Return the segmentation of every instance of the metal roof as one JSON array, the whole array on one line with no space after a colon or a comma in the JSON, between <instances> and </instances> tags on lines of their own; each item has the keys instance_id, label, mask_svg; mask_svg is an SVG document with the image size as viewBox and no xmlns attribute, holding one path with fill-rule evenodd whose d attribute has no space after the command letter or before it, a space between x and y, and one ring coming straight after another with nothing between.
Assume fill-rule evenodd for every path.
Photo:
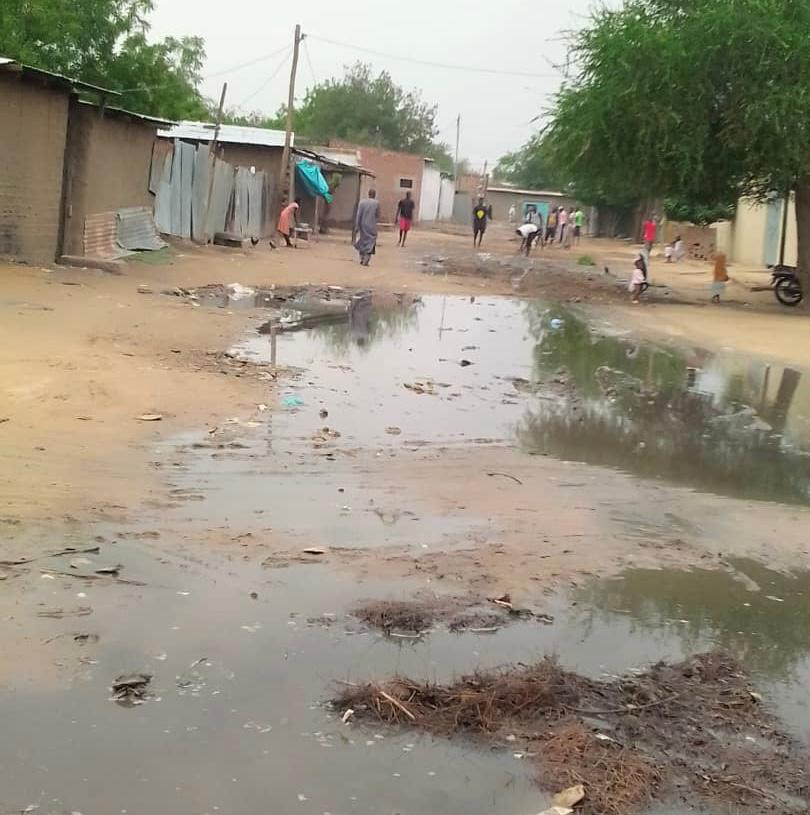
<instances>
[{"instance_id":1,"label":"metal roof","mask_svg":"<svg viewBox=\"0 0 810 815\"><path fill-rule=\"evenodd\" d=\"M334 149L326 149L318 148L317 151L303 148L294 148L293 153L327 165L326 169L330 168L345 171L354 171L361 175L376 177L375 173L359 165L359 154L347 155L345 151ZM346 162L335 157L339 155L348 160Z\"/></svg>"},{"instance_id":2,"label":"metal roof","mask_svg":"<svg viewBox=\"0 0 810 815\"><path fill-rule=\"evenodd\" d=\"M516 188L505 186L489 186L486 192L508 193L533 196L536 197L563 197L567 198L572 197L565 193L558 191L553 191L535 190Z\"/></svg>"},{"instance_id":3,"label":"metal roof","mask_svg":"<svg viewBox=\"0 0 810 815\"><path fill-rule=\"evenodd\" d=\"M102 109L99 105L91 101L83 100L79 100L79 104L98 109L104 116L110 115L116 117L134 119L157 127L166 126L170 126L174 123L171 120L163 119L142 114L111 106L106 106Z\"/></svg>"},{"instance_id":4,"label":"metal roof","mask_svg":"<svg viewBox=\"0 0 810 815\"><path fill-rule=\"evenodd\" d=\"M222 143L241 144L256 146L275 147L283 147L285 140L285 131L263 128L222 124L219 130L218 141ZM183 121L176 124L170 128L159 130L158 136L175 139L210 142L213 138L216 125L211 123ZM290 143L294 145L294 133Z\"/></svg>"},{"instance_id":5,"label":"metal roof","mask_svg":"<svg viewBox=\"0 0 810 815\"><path fill-rule=\"evenodd\" d=\"M0 56L0 70L15 72L30 78L38 78L50 84L58 86L68 91L72 91L75 89L88 90L109 96L120 96L119 92L104 88L56 73L51 72L21 63L13 59Z\"/></svg>"}]
</instances>

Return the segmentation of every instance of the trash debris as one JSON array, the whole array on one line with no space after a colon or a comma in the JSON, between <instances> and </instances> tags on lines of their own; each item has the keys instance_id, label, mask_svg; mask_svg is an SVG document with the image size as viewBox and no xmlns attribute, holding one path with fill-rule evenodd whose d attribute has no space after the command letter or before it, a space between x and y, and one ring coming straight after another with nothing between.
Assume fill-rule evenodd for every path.
<instances>
[{"instance_id":1,"label":"trash debris","mask_svg":"<svg viewBox=\"0 0 810 815\"><path fill-rule=\"evenodd\" d=\"M319 417L323 419L328 417L329 413L327 409L321 409L319 412Z\"/></svg>"},{"instance_id":2,"label":"trash debris","mask_svg":"<svg viewBox=\"0 0 810 815\"><path fill-rule=\"evenodd\" d=\"M579 784L563 790L553 796L552 802L554 806L566 809L571 809L585 798L585 790L583 784Z\"/></svg>"},{"instance_id":3,"label":"trash debris","mask_svg":"<svg viewBox=\"0 0 810 815\"><path fill-rule=\"evenodd\" d=\"M502 477L513 480L513 481L518 484L522 486L523 482L515 476L511 474L503 472L487 472L487 476L492 477Z\"/></svg>"},{"instance_id":4,"label":"trash debris","mask_svg":"<svg viewBox=\"0 0 810 815\"><path fill-rule=\"evenodd\" d=\"M558 330L563 327L564 323L563 319L557 318L551 318L550 322L551 329Z\"/></svg>"},{"instance_id":5,"label":"trash debris","mask_svg":"<svg viewBox=\"0 0 810 815\"><path fill-rule=\"evenodd\" d=\"M467 359L461 359L459 363L460 367L466 367L470 366L474 364L473 362Z\"/></svg>"},{"instance_id":6,"label":"trash debris","mask_svg":"<svg viewBox=\"0 0 810 815\"><path fill-rule=\"evenodd\" d=\"M322 548L314 547L309 547L302 550L303 554L314 555L322 555L326 554L326 550Z\"/></svg>"},{"instance_id":7,"label":"trash debris","mask_svg":"<svg viewBox=\"0 0 810 815\"><path fill-rule=\"evenodd\" d=\"M123 566L119 564L115 565L101 567L94 570L96 574L100 575L104 575L117 576L120 572Z\"/></svg>"},{"instance_id":8,"label":"trash debris","mask_svg":"<svg viewBox=\"0 0 810 815\"><path fill-rule=\"evenodd\" d=\"M137 293L142 294L153 294L153 289L147 285L143 284L140 284L137 289Z\"/></svg>"},{"instance_id":9,"label":"trash debris","mask_svg":"<svg viewBox=\"0 0 810 815\"><path fill-rule=\"evenodd\" d=\"M142 704L148 699L148 687L152 680L152 674L136 672L129 674L122 675L115 679L111 687L112 695L111 699L120 705L129 707Z\"/></svg>"},{"instance_id":10,"label":"trash debris","mask_svg":"<svg viewBox=\"0 0 810 815\"><path fill-rule=\"evenodd\" d=\"M401 428L394 426L388 426L385 428L385 432L390 435L400 435L402 432Z\"/></svg>"},{"instance_id":11,"label":"trash debris","mask_svg":"<svg viewBox=\"0 0 810 815\"><path fill-rule=\"evenodd\" d=\"M226 287L228 291L231 300L238 301L255 295L255 289L244 286L238 283L231 283Z\"/></svg>"},{"instance_id":12,"label":"trash debris","mask_svg":"<svg viewBox=\"0 0 810 815\"><path fill-rule=\"evenodd\" d=\"M575 811L572 809L560 806L553 806L550 808L545 810L537 815L570 815Z\"/></svg>"},{"instance_id":13,"label":"trash debris","mask_svg":"<svg viewBox=\"0 0 810 815\"><path fill-rule=\"evenodd\" d=\"M70 561L69 567L73 569L77 569L83 566L92 565L92 561L87 558L77 558Z\"/></svg>"},{"instance_id":14,"label":"trash debris","mask_svg":"<svg viewBox=\"0 0 810 815\"><path fill-rule=\"evenodd\" d=\"M300 407L304 405L304 401L300 396L293 394L289 394L282 397L282 403L284 407Z\"/></svg>"},{"instance_id":15,"label":"trash debris","mask_svg":"<svg viewBox=\"0 0 810 815\"><path fill-rule=\"evenodd\" d=\"M354 712L355 712L352 708L348 708L343 714L341 718L342 723L344 724L348 723L350 719L354 716Z\"/></svg>"},{"instance_id":16,"label":"trash debris","mask_svg":"<svg viewBox=\"0 0 810 815\"><path fill-rule=\"evenodd\" d=\"M136 417L139 421L150 422L162 421L164 415L156 413L146 413L140 415Z\"/></svg>"},{"instance_id":17,"label":"trash debris","mask_svg":"<svg viewBox=\"0 0 810 815\"><path fill-rule=\"evenodd\" d=\"M433 383L428 381L422 382L417 381L412 383L403 383L403 386L407 389L419 394L428 394L432 395L435 394L435 389Z\"/></svg>"}]
</instances>

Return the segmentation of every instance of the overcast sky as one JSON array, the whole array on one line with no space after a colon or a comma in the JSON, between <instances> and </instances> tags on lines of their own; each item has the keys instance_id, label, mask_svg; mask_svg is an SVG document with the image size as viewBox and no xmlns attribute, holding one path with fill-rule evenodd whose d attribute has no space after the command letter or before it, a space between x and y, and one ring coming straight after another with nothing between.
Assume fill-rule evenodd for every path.
<instances>
[{"instance_id":1,"label":"overcast sky","mask_svg":"<svg viewBox=\"0 0 810 815\"><path fill-rule=\"evenodd\" d=\"M534 130L530 120L541 113L560 79L554 67L564 56L563 32L583 24L594 0L406 0L402 2L311 0L303 3L263 0L156 0L152 32L156 36L195 34L204 37L207 53L204 75L226 73L203 81L203 93L218 98L223 79L229 81L228 105L273 113L286 98L290 58L280 65L284 52L240 71L227 69L291 45L296 22L311 36L302 50L296 96L302 99L309 85L343 73L343 67L359 59L371 63L375 71L388 70L398 85L420 90L425 101L437 104L440 139L454 145L456 115L462 114L461 154L477 166L521 145ZM321 38L411 59L540 75L536 76L500 76L427 66L323 42Z\"/></svg>"}]
</instances>

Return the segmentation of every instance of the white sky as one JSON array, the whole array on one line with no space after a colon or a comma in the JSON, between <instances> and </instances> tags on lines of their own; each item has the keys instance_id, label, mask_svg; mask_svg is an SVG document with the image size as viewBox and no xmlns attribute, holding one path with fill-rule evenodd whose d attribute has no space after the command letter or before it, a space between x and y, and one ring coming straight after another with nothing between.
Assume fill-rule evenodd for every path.
<instances>
[{"instance_id":1,"label":"white sky","mask_svg":"<svg viewBox=\"0 0 810 815\"><path fill-rule=\"evenodd\" d=\"M280 0L158 0L151 19L153 36L200 35L206 42L207 60L203 75L217 73L291 45L296 22L311 36L301 54L296 95L301 99L312 82L343 74L343 66L358 60L369 62L375 71L388 70L396 83L407 89L418 88L426 102L438 104L439 137L452 146L455 141L455 118L460 112L462 125L460 154L478 167L487 159L491 167L500 155L521 145L533 132L532 118L541 113L560 80L554 66L564 57L563 31L582 26L594 0L407 0L403 2L312 0L298 4ZM204 80L203 93L217 99L224 79L229 82L227 105L273 113L286 98L289 75L289 58L271 80L284 52L255 65ZM432 67L365 53L319 41L317 36L360 47L422 60L544 75L540 78L499 76Z\"/></svg>"}]
</instances>

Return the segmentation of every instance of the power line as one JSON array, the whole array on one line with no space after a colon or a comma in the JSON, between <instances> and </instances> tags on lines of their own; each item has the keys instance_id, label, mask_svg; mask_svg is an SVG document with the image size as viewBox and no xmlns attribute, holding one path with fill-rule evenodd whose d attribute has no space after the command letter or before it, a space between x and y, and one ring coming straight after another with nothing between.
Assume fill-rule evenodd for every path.
<instances>
[{"instance_id":1,"label":"power line","mask_svg":"<svg viewBox=\"0 0 810 815\"><path fill-rule=\"evenodd\" d=\"M314 70L306 39L304 36L303 43L304 51L305 55L313 82L313 86L317 86L317 81Z\"/></svg>"},{"instance_id":2,"label":"power line","mask_svg":"<svg viewBox=\"0 0 810 815\"><path fill-rule=\"evenodd\" d=\"M328 44L377 56L432 67L474 73L481 73L507 76L549 79L559 79L557 74L541 74L528 72L512 71L474 66L468 66L416 59L411 57L387 53L314 35L308 34L309 38Z\"/></svg>"},{"instance_id":3,"label":"power line","mask_svg":"<svg viewBox=\"0 0 810 815\"><path fill-rule=\"evenodd\" d=\"M242 108L262 91L266 88L268 84L272 81L286 63L292 49L292 47L288 47L281 61L263 83L252 93L235 106L238 108Z\"/></svg>"},{"instance_id":4,"label":"power line","mask_svg":"<svg viewBox=\"0 0 810 815\"><path fill-rule=\"evenodd\" d=\"M271 58L281 53L286 50L290 50L288 46L284 46L274 51L241 64L215 73L205 75L202 79L209 79L235 72Z\"/></svg>"},{"instance_id":5,"label":"power line","mask_svg":"<svg viewBox=\"0 0 810 815\"><path fill-rule=\"evenodd\" d=\"M200 76L198 80L203 81L235 72L271 58L286 50L289 51L289 47L285 46L272 52L258 57L249 61L224 70L213 73ZM129 93L154 90L170 87L176 84L176 80L171 82L166 82L155 85L142 85L134 88L122 89L118 93Z\"/></svg>"}]
</instances>

